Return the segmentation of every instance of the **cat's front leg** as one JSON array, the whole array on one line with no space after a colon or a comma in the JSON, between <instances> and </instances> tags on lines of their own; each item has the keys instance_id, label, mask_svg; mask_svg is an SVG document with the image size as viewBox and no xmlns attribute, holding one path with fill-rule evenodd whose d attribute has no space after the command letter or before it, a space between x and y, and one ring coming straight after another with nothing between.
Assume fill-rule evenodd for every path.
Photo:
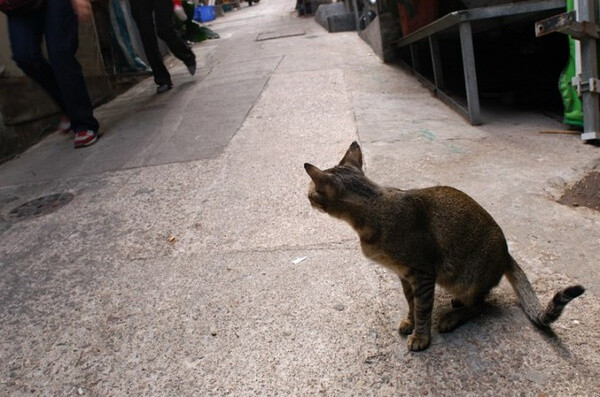
<instances>
[{"instance_id":1,"label":"cat's front leg","mask_svg":"<svg viewBox=\"0 0 600 397\"><path fill-rule=\"evenodd\" d=\"M413 286L414 292L414 304L415 324L413 332L408 338L408 348L412 351L420 351L425 349L430 345L431 337L431 319L434 299L435 279L427 276L422 275L414 278Z\"/></svg>"},{"instance_id":2,"label":"cat's front leg","mask_svg":"<svg viewBox=\"0 0 600 397\"><path fill-rule=\"evenodd\" d=\"M409 310L406 318L401 321L398 328L400 334L406 335L410 335L413 331L414 327L414 290L411 285L411 283L406 279L400 276L401 284L402 282L403 291L409 307Z\"/></svg>"}]
</instances>

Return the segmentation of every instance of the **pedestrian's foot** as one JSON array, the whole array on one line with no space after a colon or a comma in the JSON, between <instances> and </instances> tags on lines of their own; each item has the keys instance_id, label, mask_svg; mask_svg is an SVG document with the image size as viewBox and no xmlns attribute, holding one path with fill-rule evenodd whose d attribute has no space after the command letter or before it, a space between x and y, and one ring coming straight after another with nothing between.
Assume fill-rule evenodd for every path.
<instances>
[{"instance_id":1,"label":"pedestrian's foot","mask_svg":"<svg viewBox=\"0 0 600 397\"><path fill-rule=\"evenodd\" d=\"M58 131L61 133L66 134L72 132L73 132L69 118L66 116L61 116L60 121L58 127Z\"/></svg>"},{"instance_id":2,"label":"pedestrian's foot","mask_svg":"<svg viewBox=\"0 0 600 397\"><path fill-rule=\"evenodd\" d=\"M193 76L195 74L196 70L196 62L195 57L191 62L187 63L186 64L188 70L190 74L191 75Z\"/></svg>"},{"instance_id":3,"label":"pedestrian's foot","mask_svg":"<svg viewBox=\"0 0 600 397\"><path fill-rule=\"evenodd\" d=\"M98 137L98 132L93 130L83 130L79 131L75 134L74 143L74 148L80 148L92 145L97 141Z\"/></svg>"},{"instance_id":4,"label":"pedestrian's foot","mask_svg":"<svg viewBox=\"0 0 600 397\"><path fill-rule=\"evenodd\" d=\"M173 85L169 83L170 84L162 84L158 85L157 90L156 88L156 93L159 94L163 93L169 90L173 87Z\"/></svg>"}]
</instances>

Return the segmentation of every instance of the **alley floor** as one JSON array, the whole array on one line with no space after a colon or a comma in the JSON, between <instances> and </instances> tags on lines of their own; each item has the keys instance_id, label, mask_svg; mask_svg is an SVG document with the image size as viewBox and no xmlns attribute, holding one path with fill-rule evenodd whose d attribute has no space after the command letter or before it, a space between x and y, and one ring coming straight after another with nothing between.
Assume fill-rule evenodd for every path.
<instances>
[{"instance_id":1,"label":"alley floor","mask_svg":"<svg viewBox=\"0 0 600 397\"><path fill-rule=\"evenodd\" d=\"M15 159L0 165L0 363L0 395L184 396L345 396L456 395L595 396L600 392L600 212L583 206L571 207L558 203L564 191L589 173L600 170L600 147L581 142L576 135L543 134L539 131L565 128L555 119L542 114L508 109L484 109L484 125L473 127L442 103L401 67L382 63L356 32L328 33L311 18L298 18L292 0L265 0L229 13L208 25L222 37L195 45L199 73L190 77L182 63L169 58L175 88L157 97L151 77L95 111L105 135L92 147L74 151L71 137L53 134ZM337 164L354 139L363 146L367 175L379 183L404 188L450 185L467 192L491 213L506 233L511 252L524 269L543 303L558 289L574 283L584 284L587 293L573 301L554 325L554 335L540 332L527 320L506 280L492 292L485 313L450 334L433 333L432 345L425 352L410 353L396 326L408 309L397 277L362 256L357 237L348 226L312 209L306 196L309 179L302 165L307 162L326 168ZM10 212L25 202L51 194L63 194L72 199L53 212L30 218L15 218ZM450 296L438 288L433 323L450 305ZM280 38L256 41L261 34Z\"/></svg>"}]
</instances>

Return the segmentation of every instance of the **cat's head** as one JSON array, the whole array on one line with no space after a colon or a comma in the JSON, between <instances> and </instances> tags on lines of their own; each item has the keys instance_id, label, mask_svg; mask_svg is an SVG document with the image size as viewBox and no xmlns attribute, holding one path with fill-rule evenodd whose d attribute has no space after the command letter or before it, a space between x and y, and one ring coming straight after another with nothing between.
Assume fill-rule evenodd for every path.
<instances>
[{"instance_id":1,"label":"cat's head","mask_svg":"<svg viewBox=\"0 0 600 397\"><path fill-rule=\"evenodd\" d=\"M326 170L322 170L312 164L306 163L304 165L306 171L312 180L309 186L308 198L313 207L328 214L339 217L345 210L344 204L358 199L368 197L377 193L377 187L365 177L362 169L363 165L363 158L361 149L357 142L353 142L338 165L332 168Z\"/></svg>"}]
</instances>

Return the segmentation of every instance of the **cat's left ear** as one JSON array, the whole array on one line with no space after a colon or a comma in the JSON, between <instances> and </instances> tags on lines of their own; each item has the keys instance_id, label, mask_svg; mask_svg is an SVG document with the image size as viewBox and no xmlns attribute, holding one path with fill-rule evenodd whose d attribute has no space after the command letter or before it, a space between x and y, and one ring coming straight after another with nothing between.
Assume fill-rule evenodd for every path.
<instances>
[{"instance_id":1,"label":"cat's left ear","mask_svg":"<svg viewBox=\"0 0 600 397\"><path fill-rule=\"evenodd\" d=\"M363 158L361 149L358 143L355 140L350 146L345 155L338 165L343 166L353 166L361 170L363 165Z\"/></svg>"},{"instance_id":2,"label":"cat's left ear","mask_svg":"<svg viewBox=\"0 0 600 397\"><path fill-rule=\"evenodd\" d=\"M323 176L324 172L322 171L317 167L311 164L305 162L304 167L304 168L315 184L319 182L323 179Z\"/></svg>"}]
</instances>

